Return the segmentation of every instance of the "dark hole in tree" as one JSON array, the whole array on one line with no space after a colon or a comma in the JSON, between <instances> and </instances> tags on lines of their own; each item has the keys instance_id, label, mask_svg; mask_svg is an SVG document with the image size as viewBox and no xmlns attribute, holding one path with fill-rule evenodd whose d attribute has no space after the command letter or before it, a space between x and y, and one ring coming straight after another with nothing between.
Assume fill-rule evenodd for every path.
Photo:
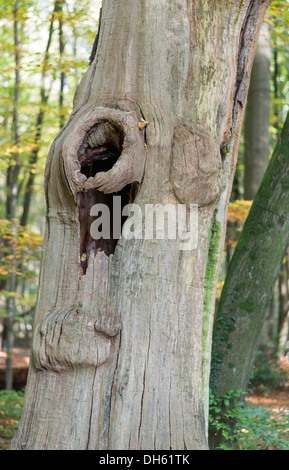
<instances>
[{"instance_id":1,"label":"dark hole in tree","mask_svg":"<svg viewBox=\"0 0 289 470\"><path fill-rule=\"evenodd\" d=\"M114 253L119 238L114 238L113 229L114 209L113 196L121 196L121 213L124 206L134 201L138 184L133 183L126 186L120 191L116 193L106 194L96 189L92 189L86 192L81 192L79 196L80 249L80 275L86 272L89 257L102 251L108 256ZM81 171L87 178L95 176L98 172L106 172L110 170L121 155L123 140L123 136L120 130L108 123L100 123L93 128L86 136L78 153L79 161L81 165ZM96 218L90 215L91 208L96 204L103 204L108 207L110 216L110 238L93 239L90 232L91 225ZM121 216L121 228L127 217Z\"/></svg>"}]
</instances>

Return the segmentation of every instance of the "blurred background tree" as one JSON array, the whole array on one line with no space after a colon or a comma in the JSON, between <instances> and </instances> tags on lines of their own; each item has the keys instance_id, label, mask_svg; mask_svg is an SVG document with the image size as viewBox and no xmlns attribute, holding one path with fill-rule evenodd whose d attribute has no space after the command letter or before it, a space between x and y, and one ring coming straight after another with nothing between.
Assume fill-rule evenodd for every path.
<instances>
[{"instance_id":1,"label":"blurred background tree","mask_svg":"<svg viewBox=\"0 0 289 470\"><path fill-rule=\"evenodd\" d=\"M219 294L225 279L227 270L240 234L255 195L275 147L289 108L289 44L288 39L289 17L289 1L273 1L267 13L260 35L253 66L240 147L238 160L228 215L228 224L224 260L221 271L219 286ZM260 348L267 348L278 353L279 357L284 356L288 337L289 326L288 307L288 265L288 252L277 282L261 336Z\"/></svg>"},{"instance_id":2,"label":"blurred background tree","mask_svg":"<svg viewBox=\"0 0 289 470\"><path fill-rule=\"evenodd\" d=\"M289 365L286 356L289 326L288 319L288 238L287 225L284 223L284 235L278 240L279 223L268 222L266 212L272 216L287 211L287 205L281 206L288 194L288 177L285 163L287 158L288 112L289 85L288 68L288 34L289 6L287 1L273 1L265 19L260 35L252 70L239 156L228 215L228 226L224 260L220 278L214 329L211 381L212 393L221 401L221 395L242 389L245 394L249 385L257 390L262 392L287 386L283 368ZM222 428L214 425L210 433L212 446L219 445L226 438ZM229 404L228 398L223 402L218 403L218 412L226 416ZM226 424L229 435L234 436L235 417ZM274 189L269 190L270 168L274 168ZM285 121L283 137L285 143L281 151L279 139ZM278 207L270 209L273 196ZM223 323L230 314L229 324ZM230 407L235 407L233 398L230 402ZM246 322L244 311L249 313ZM269 249L266 254L266 244ZM255 244L253 249L251 243Z\"/></svg>"}]
</instances>

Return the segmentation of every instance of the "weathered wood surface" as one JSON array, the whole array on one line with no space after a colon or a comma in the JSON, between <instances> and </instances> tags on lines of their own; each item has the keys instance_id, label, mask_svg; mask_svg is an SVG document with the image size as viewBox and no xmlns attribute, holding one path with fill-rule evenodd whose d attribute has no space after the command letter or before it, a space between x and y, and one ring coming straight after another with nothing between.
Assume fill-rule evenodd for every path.
<instances>
[{"instance_id":1,"label":"weathered wood surface","mask_svg":"<svg viewBox=\"0 0 289 470\"><path fill-rule=\"evenodd\" d=\"M182 0L104 0L97 47L90 66L78 87L70 120L52 145L46 169L47 224L35 321L33 349L24 409L19 431L13 443L14 449L207 449L208 385L214 293L221 251L227 206L235 164L235 158L253 54L260 24L269 1L237 1L221 2ZM135 202L144 208L145 204L199 204L198 247L191 251L181 251L178 240L119 240L113 253L109 257L102 251L80 253L81 226L79 214L80 192L101 189L103 193L111 193L132 182L139 184ZM111 148L120 135L123 140L121 156L111 169L88 178L82 173L78 155L93 127L105 121L118 130L109 134L100 130L96 147ZM219 227L217 242L211 229L213 216ZM142 119L149 123L142 131L137 125ZM81 269L81 257L85 254L87 258L85 270Z\"/></svg>"}]
</instances>

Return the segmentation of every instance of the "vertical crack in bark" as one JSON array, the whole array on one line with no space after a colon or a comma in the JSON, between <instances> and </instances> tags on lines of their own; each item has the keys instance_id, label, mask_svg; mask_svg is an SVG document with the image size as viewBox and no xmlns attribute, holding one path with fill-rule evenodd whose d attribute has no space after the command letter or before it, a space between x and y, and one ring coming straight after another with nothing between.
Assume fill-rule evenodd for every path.
<instances>
[{"instance_id":1,"label":"vertical crack in bark","mask_svg":"<svg viewBox=\"0 0 289 470\"><path fill-rule=\"evenodd\" d=\"M151 340L151 332L150 323L149 325L149 339L148 343L147 356L144 369L143 376L143 386L141 399L140 408L140 420L138 432L138 437L139 447L141 448L140 442L141 434L141 429L143 417L143 406L145 390L146 382L146 373L148 365L149 355ZM150 317L150 321L151 323L151 315Z\"/></svg>"},{"instance_id":2,"label":"vertical crack in bark","mask_svg":"<svg viewBox=\"0 0 289 470\"><path fill-rule=\"evenodd\" d=\"M96 55L98 46L99 39L101 26L102 10L102 6L100 9L99 17L98 32L97 32L93 46L89 60L89 65L91 65Z\"/></svg>"},{"instance_id":3,"label":"vertical crack in bark","mask_svg":"<svg viewBox=\"0 0 289 470\"><path fill-rule=\"evenodd\" d=\"M26 425L24 428L22 437L20 442L19 445L20 450L25 450L27 447L27 442L28 442L32 427L32 425L34 417L35 409L33 408L32 407L29 411ZM36 403L39 391L40 377L39 372L36 377L35 384L35 386L32 393L31 399L32 403Z\"/></svg>"},{"instance_id":4,"label":"vertical crack in bark","mask_svg":"<svg viewBox=\"0 0 289 470\"><path fill-rule=\"evenodd\" d=\"M240 36L239 47L239 51L237 71L236 85L235 98L235 102L237 101L244 107L246 96L245 90L247 89L248 75L246 72L247 60L244 60L244 56L248 57L252 40L255 33L255 29L256 28L251 28L250 22L250 17L252 17L254 22L256 21L255 17L252 13L256 7L256 1L251 0L250 5L248 7L243 23ZM250 30L252 29L252 34L250 34L249 42L245 40L246 35Z\"/></svg>"},{"instance_id":5,"label":"vertical crack in bark","mask_svg":"<svg viewBox=\"0 0 289 470\"><path fill-rule=\"evenodd\" d=\"M228 132L229 137L225 141L221 143L220 148L223 162L228 158L230 143L234 137L234 130L238 121L238 107L244 109L247 97L247 89L249 85L250 75L250 65L249 59L252 54L252 44L256 36L256 27L259 16L259 10L264 0L251 0L247 8L241 29L239 41L239 47L235 90L234 97L234 104L232 110L232 122L230 130Z\"/></svg>"},{"instance_id":6,"label":"vertical crack in bark","mask_svg":"<svg viewBox=\"0 0 289 470\"><path fill-rule=\"evenodd\" d=\"M183 438L184 448L186 451L187 446L186 448L185 437L185 421L184 416L183 403L181 402L182 417L183 431Z\"/></svg>"},{"instance_id":7,"label":"vertical crack in bark","mask_svg":"<svg viewBox=\"0 0 289 470\"><path fill-rule=\"evenodd\" d=\"M172 450L172 435L171 418L171 375L170 373L170 377L169 392L169 428L170 444L170 450Z\"/></svg>"},{"instance_id":8,"label":"vertical crack in bark","mask_svg":"<svg viewBox=\"0 0 289 470\"><path fill-rule=\"evenodd\" d=\"M254 41L256 46L258 36L256 33L257 24L260 16L259 10L263 8L262 4L266 0L251 0L246 13L243 23L240 36L239 47L236 84L235 96L233 112L233 118L236 111L237 101L244 108L247 97L247 90L250 78L250 68L252 65L252 59L250 62L249 58L253 59L252 48Z\"/></svg>"},{"instance_id":9,"label":"vertical crack in bark","mask_svg":"<svg viewBox=\"0 0 289 470\"><path fill-rule=\"evenodd\" d=\"M215 210L212 217L211 226L211 233L209 238L208 255L209 257L214 247L214 241L216 237L216 234L217 230L215 225L216 223L217 208ZM204 288L208 287L205 284Z\"/></svg>"},{"instance_id":10,"label":"vertical crack in bark","mask_svg":"<svg viewBox=\"0 0 289 470\"><path fill-rule=\"evenodd\" d=\"M107 421L105 424L107 427L107 440L109 443L110 439L110 433L111 413L112 399L114 388L115 390L115 381L117 373L118 366L120 353L121 347L121 339L122 339L121 335L121 331L120 330L119 337L119 343L117 347L117 355L116 362L113 375L108 402L108 416Z\"/></svg>"},{"instance_id":11,"label":"vertical crack in bark","mask_svg":"<svg viewBox=\"0 0 289 470\"><path fill-rule=\"evenodd\" d=\"M92 420L94 404L94 397L95 383L97 371L97 368L95 368L94 375L92 383L92 387L91 392L92 393L91 404L89 420L88 433L87 442L87 446L86 450L89 450L90 440L92 424Z\"/></svg>"},{"instance_id":12,"label":"vertical crack in bark","mask_svg":"<svg viewBox=\"0 0 289 470\"><path fill-rule=\"evenodd\" d=\"M141 398L140 409L140 419L138 433L138 438L139 446L141 449L140 440L140 436L142 423L143 413L143 404L145 389L145 385L146 367L146 363L145 366L143 376L143 386Z\"/></svg>"},{"instance_id":13,"label":"vertical crack in bark","mask_svg":"<svg viewBox=\"0 0 289 470\"><path fill-rule=\"evenodd\" d=\"M146 125L143 130L144 134L144 142L146 148L147 146L147 130ZM139 111L142 119L143 119L144 122L147 122L144 114L140 106L138 106Z\"/></svg>"}]
</instances>

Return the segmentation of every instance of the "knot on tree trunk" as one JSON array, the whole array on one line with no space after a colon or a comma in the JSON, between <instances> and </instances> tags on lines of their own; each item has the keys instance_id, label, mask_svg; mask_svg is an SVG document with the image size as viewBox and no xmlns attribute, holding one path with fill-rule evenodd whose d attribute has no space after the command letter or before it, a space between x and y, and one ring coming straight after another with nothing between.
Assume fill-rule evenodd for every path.
<instances>
[{"instance_id":1,"label":"knot on tree trunk","mask_svg":"<svg viewBox=\"0 0 289 470\"><path fill-rule=\"evenodd\" d=\"M121 329L121 324L113 318L101 316L97 318L86 312L81 307L73 306L70 308L55 309L47 314L43 320L35 327L35 331L32 348L32 356L33 362L36 368L42 370L52 370L58 372L65 369L76 367L82 365L98 367L109 359L110 355L112 340L117 336Z\"/></svg>"},{"instance_id":2,"label":"knot on tree trunk","mask_svg":"<svg viewBox=\"0 0 289 470\"><path fill-rule=\"evenodd\" d=\"M134 182L141 182L143 178L146 154L145 149L144 132L138 126L140 119L135 110L125 110L103 106L90 106L83 115L81 121L77 123L77 128L69 131L63 144L62 151L64 163L65 174L71 190L74 195L82 191L86 192L92 189L96 189L107 195L121 190L127 185Z\"/></svg>"},{"instance_id":3,"label":"knot on tree trunk","mask_svg":"<svg viewBox=\"0 0 289 470\"><path fill-rule=\"evenodd\" d=\"M182 125L177 126L174 130L171 163L170 168L170 177L175 195L179 201L185 204L196 204L200 207L208 205L215 202L219 197L221 189L222 175L222 167L220 149L217 142L205 128L195 123L187 123Z\"/></svg>"}]
</instances>

